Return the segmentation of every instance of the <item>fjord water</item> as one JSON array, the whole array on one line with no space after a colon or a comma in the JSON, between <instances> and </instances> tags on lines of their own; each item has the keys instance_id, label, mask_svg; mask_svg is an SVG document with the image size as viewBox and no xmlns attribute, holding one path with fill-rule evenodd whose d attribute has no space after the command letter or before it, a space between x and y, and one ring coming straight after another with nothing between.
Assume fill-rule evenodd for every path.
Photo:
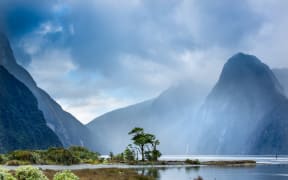
<instances>
[{"instance_id":1,"label":"fjord water","mask_svg":"<svg viewBox=\"0 0 288 180\"><path fill-rule=\"evenodd\" d=\"M157 179L162 180L192 180L200 176L205 180L288 180L288 165L258 165L254 167L212 167L208 166L204 167L184 167L180 168L174 167L168 168L164 168L144 169L138 171L141 173L153 176Z\"/></svg>"},{"instance_id":2,"label":"fjord water","mask_svg":"<svg viewBox=\"0 0 288 180\"><path fill-rule=\"evenodd\" d=\"M288 179L288 156L271 155L263 156L210 156L204 155L206 156L163 156L161 160L184 160L188 158L191 159L199 159L200 161L227 160L255 160L258 164L254 166L244 167L220 167L212 166L190 167L179 167L159 168L140 170L138 172L154 176L158 179L163 180L183 179L184 180L193 179L200 176L205 180L281 180Z\"/></svg>"}]
</instances>

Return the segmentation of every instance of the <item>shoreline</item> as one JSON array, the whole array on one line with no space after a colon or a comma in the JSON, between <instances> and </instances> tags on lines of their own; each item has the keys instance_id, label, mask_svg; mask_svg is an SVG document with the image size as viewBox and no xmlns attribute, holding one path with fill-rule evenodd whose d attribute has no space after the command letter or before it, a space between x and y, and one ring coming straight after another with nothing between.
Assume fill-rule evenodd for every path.
<instances>
[{"instance_id":1,"label":"shoreline","mask_svg":"<svg viewBox=\"0 0 288 180\"><path fill-rule=\"evenodd\" d=\"M183 161L164 161L166 162L160 161L155 163L147 164L140 164L142 163L137 164L133 164L133 165L125 163L121 163L101 164L85 164L63 165L41 165L33 164L29 166L31 166L36 167L42 170L54 170L58 171L65 170L72 170L72 171L76 170L97 169L115 169L113 168L122 169L132 169L153 168L177 168L196 167L194 168L201 167L213 166L222 167L252 167L258 165L255 161L250 161L246 160L248 161L218 161L202 162L199 164L188 164ZM3 167L9 170L14 170L24 165L16 166L0 165Z\"/></svg>"}]
</instances>

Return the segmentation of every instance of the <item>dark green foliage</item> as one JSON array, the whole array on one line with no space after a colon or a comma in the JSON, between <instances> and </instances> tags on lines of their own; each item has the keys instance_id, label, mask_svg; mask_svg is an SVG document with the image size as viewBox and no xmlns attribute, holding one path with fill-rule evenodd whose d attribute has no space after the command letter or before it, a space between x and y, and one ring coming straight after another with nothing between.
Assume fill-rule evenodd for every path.
<instances>
[{"instance_id":1,"label":"dark green foliage","mask_svg":"<svg viewBox=\"0 0 288 180\"><path fill-rule=\"evenodd\" d=\"M196 160L186 159L185 162L185 164L196 165L200 165L201 164L199 160L197 158Z\"/></svg>"},{"instance_id":2,"label":"dark green foliage","mask_svg":"<svg viewBox=\"0 0 288 180\"><path fill-rule=\"evenodd\" d=\"M157 161L161 154L159 150L157 150L157 147L160 143L160 141L156 139L155 135L147 133L145 133L143 128L135 127L135 128L131 130L128 134L131 135L133 135L131 140L132 140L134 145L137 146L133 149L136 149L136 154L138 150L141 154L142 160L143 162L145 159L145 158L150 161Z\"/></svg>"},{"instance_id":3,"label":"dark green foliage","mask_svg":"<svg viewBox=\"0 0 288 180\"><path fill-rule=\"evenodd\" d=\"M5 156L0 154L0 164L1 164L5 161L4 157Z\"/></svg>"},{"instance_id":4,"label":"dark green foliage","mask_svg":"<svg viewBox=\"0 0 288 180\"><path fill-rule=\"evenodd\" d=\"M80 163L80 159L74 156L73 155L69 150L61 148L49 148L47 152L47 156L48 160L52 160L50 161L57 163L55 164L60 164L69 165L76 164Z\"/></svg>"},{"instance_id":5,"label":"dark green foliage","mask_svg":"<svg viewBox=\"0 0 288 180\"><path fill-rule=\"evenodd\" d=\"M110 152L109 155L110 159L113 159L114 156L113 152Z\"/></svg>"},{"instance_id":6,"label":"dark green foliage","mask_svg":"<svg viewBox=\"0 0 288 180\"><path fill-rule=\"evenodd\" d=\"M31 163L27 161L13 160L10 160L6 161L5 165L12 166L18 166L27 165L31 164Z\"/></svg>"},{"instance_id":7,"label":"dark green foliage","mask_svg":"<svg viewBox=\"0 0 288 180\"><path fill-rule=\"evenodd\" d=\"M124 153L120 153L115 155L111 152L110 151L109 157L109 161L112 162L124 162L125 160Z\"/></svg>"},{"instance_id":8,"label":"dark green foliage","mask_svg":"<svg viewBox=\"0 0 288 180\"><path fill-rule=\"evenodd\" d=\"M1 164L14 165L40 164L56 164L67 165L83 163L90 163L94 164L99 162L99 154L90 151L85 148L81 147L72 147L68 149L60 148L50 148L47 150L40 150L30 151L26 150L20 151L21 150L11 152L7 154L1 155L0 162Z\"/></svg>"},{"instance_id":9,"label":"dark green foliage","mask_svg":"<svg viewBox=\"0 0 288 180\"><path fill-rule=\"evenodd\" d=\"M152 161L157 161L159 157L161 157L162 154L159 150L155 149L151 151L151 155Z\"/></svg>"},{"instance_id":10,"label":"dark green foliage","mask_svg":"<svg viewBox=\"0 0 288 180\"><path fill-rule=\"evenodd\" d=\"M130 162L135 160L135 153L131 147L132 146L129 146L125 149L124 153L124 157L125 161L129 161Z\"/></svg>"},{"instance_id":11,"label":"dark green foliage","mask_svg":"<svg viewBox=\"0 0 288 180\"><path fill-rule=\"evenodd\" d=\"M121 154L114 155L113 159L110 160L114 161L119 162L124 162L125 158L124 157L124 153L119 153Z\"/></svg>"},{"instance_id":12,"label":"dark green foliage","mask_svg":"<svg viewBox=\"0 0 288 180\"><path fill-rule=\"evenodd\" d=\"M36 163L36 156L34 156L32 151L21 151L17 150L19 151L15 151L8 154L8 159L11 160L26 161L33 163L33 164Z\"/></svg>"},{"instance_id":13,"label":"dark green foliage","mask_svg":"<svg viewBox=\"0 0 288 180\"><path fill-rule=\"evenodd\" d=\"M73 146L68 149L72 154L72 155L78 159L80 159L81 163L92 163L99 159L100 154L98 153L92 152L87 149L83 147L77 146Z\"/></svg>"},{"instance_id":14,"label":"dark green foliage","mask_svg":"<svg viewBox=\"0 0 288 180\"><path fill-rule=\"evenodd\" d=\"M146 151L145 153L145 157L148 161L152 161L151 151Z\"/></svg>"}]
</instances>

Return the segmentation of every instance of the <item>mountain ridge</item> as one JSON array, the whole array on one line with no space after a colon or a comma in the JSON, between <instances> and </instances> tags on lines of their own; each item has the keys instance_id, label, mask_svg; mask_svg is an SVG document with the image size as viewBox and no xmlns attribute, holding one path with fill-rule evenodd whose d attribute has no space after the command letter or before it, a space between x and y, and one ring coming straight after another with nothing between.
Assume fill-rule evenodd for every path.
<instances>
[{"instance_id":1,"label":"mountain ridge","mask_svg":"<svg viewBox=\"0 0 288 180\"><path fill-rule=\"evenodd\" d=\"M61 142L57 136L47 125L42 112L38 108L36 99L31 92L23 83L18 80L12 75L0 64L0 108L0 152L7 152L19 149L46 149L50 147L58 147L62 146Z\"/></svg>"},{"instance_id":2,"label":"mountain ridge","mask_svg":"<svg viewBox=\"0 0 288 180\"><path fill-rule=\"evenodd\" d=\"M255 56L243 53L238 53L227 60L217 82L211 91L198 100L194 99L197 96L193 89L198 86L185 86L188 84L174 87L163 92L157 97L142 104L141 103L109 112L97 118L87 125L90 130L96 132L100 129L97 138L102 139L110 135L101 136L103 129L110 130L112 139L119 141L122 151L129 142L122 139L129 138L127 135L129 128L120 133L121 126L132 126L131 124L143 127L156 134L164 144L168 144L170 139L177 139L176 143L172 146L178 146L177 152L170 150L168 146L162 146L165 154L178 153L187 145L190 149L189 153L198 154L273 154L275 149L271 148L274 138L278 136L286 139L285 131L281 130L281 126L288 129L288 115L285 111L288 107L287 101L282 84L267 65ZM279 153L284 153L288 151L281 143L279 139L278 144ZM189 102L195 101L197 105L192 106L188 106ZM182 112L189 114L186 118L180 116ZM118 148L110 147L109 152ZM268 129L271 125L275 129ZM164 134L157 132L157 128ZM178 98L177 94L184 95ZM137 123L132 122L138 118ZM170 126L175 126L173 131ZM101 123L106 124L103 128ZM182 137L187 135L187 139ZM119 135L113 135L114 132ZM118 121L122 123L114 123ZM150 127L154 125L154 129Z\"/></svg>"},{"instance_id":3,"label":"mountain ridge","mask_svg":"<svg viewBox=\"0 0 288 180\"><path fill-rule=\"evenodd\" d=\"M2 65L12 74L19 80L26 85L38 100L38 106L40 110L42 110L48 126L56 133L65 147L76 145L85 146L89 147L90 143L90 133L88 129L79 121L73 116L69 113L64 111L60 105L55 101L44 91L38 87L36 83L31 76L22 66L18 65L16 61L11 47L8 38L2 33L0 33L0 65ZM74 132L78 132L77 134Z\"/></svg>"},{"instance_id":4,"label":"mountain ridge","mask_svg":"<svg viewBox=\"0 0 288 180\"><path fill-rule=\"evenodd\" d=\"M265 117L281 102L286 100L283 94L283 89L279 82L269 67L260 61L257 57L240 53L230 58L225 65L218 81L213 89L208 96L200 112L199 120L205 122L207 130L204 130L202 137L203 141L199 146L199 151L209 154L246 154L252 151L256 152L250 149L251 145L249 139L257 130L257 128L261 128ZM260 141L260 139L255 140L253 142Z\"/></svg>"}]
</instances>

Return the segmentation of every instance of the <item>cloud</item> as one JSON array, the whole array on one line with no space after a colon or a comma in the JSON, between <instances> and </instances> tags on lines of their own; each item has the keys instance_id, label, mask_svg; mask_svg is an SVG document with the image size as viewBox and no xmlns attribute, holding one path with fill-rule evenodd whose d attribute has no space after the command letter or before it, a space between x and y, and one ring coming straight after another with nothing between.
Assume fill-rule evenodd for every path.
<instances>
[{"instance_id":1,"label":"cloud","mask_svg":"<svg viewBox=\"0 0 288 180\"><path fill-rule=\"evenodd\" d=\"M257 13L261 14L265 21L261 29L256 33L252 36L248 38L247 43L249 46L248 50L251 54L255 54L257 55L272 67L277 68L288 67L288 59L287 61L288 54L287 49L288 45L288 41L286 39L287 33L286 29L288 28L288 12L286 9L288 6L288 1L278 1L266 0L262 1L258 0L251 1L251 5ZM269 11L266 10L269 8Z\"/></svg>"},{"instance_id":2,"label":"cloud","mask_svg":"<svg viewBox=\"0 0 288 180\"><path fill-rule=\"evenodd\" d=\"M0 21L12 41L18 61L30 71L40 86L46 90L73 113L78 114L82 111L81 119L86 122L94 116L111 109L157 96L162 91L176 82L186 78L212 86L217 79L223 65L228 57L239 51L243 51L255 54L274 67L288 66L286 58L287 57L285 36L288 25L287 20L286 1L258 0L223 0L219 1L207 0L106 0L78 0L45 0L41 1L33 0L2 0L0 4ZM111 99L104 103L104 98Z\"/></svg>"},{"instance_id":3,"label":"cloud","mask_svg":"<svg viewBox=\"0 0 288 180\"><path fill-rule=\"evenodd\" d=\"M97 117L103 114L104 113L111 111L111 109L116 109L120 107L124 107L133 103L135 101L132 101L128 99L120 99L114 98L109 95L102 94L100 95L96 95L88 97L90 98L85 98L74 100L63 98L59 98L58 101L66 111L71 112L73 112L73 116L74 114L76 118L82 120L82 123L87 124L91 119L92 118Z\"/></svg>"},{"instance_id":4,"label":"cloud","mask_svg":"<svg viewBox=\"0 0 288 180\"><path fill-rule=\"evenodd\" d=\"M5 0L0 2L0 19L2 23L1 23L5 31L10 35L14 37L19 37L24 34L28 33L38 26L44 21L51 18L53 16L52 9L53 4L57 1L51 0L53 1L45 0L40 1L32 0L24 0L26 1L18 0Z\"/></svg>"},{"instance_id":5,"label":"cloud","mask_svg":"<svg viewBox=\"0 0 288 180\"><path fill-rule=\"evenodd\" d=\"M212 46L214 45L229 48L237 48L242 45L243 40L248 36L255 33L261 27L262 21L262 17L258 14L254 12L252 8L249 4L247 0L239 1L223 0L219 1L205 0L199 0L193 1L187 0L183 0L179 6L175 17L178 22L184 26L198 44L205 46Z\"/></svg>"}]
</instances>

